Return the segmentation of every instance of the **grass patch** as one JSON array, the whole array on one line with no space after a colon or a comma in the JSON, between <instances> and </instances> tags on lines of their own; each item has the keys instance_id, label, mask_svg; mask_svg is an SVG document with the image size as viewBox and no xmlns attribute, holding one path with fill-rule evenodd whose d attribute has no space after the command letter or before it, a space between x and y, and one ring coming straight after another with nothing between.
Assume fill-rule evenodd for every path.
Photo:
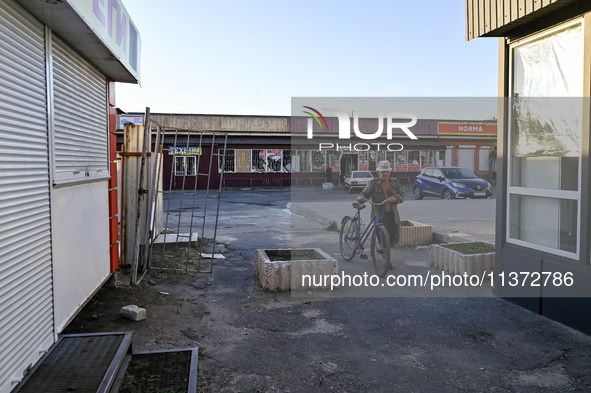
<instances>
[{"instance_id":1,"label":"grass patch","mask_svg":"<svg viewBox=\"0 0 591 393\"><path fill-rule=\"evenodd\" d=\"M495 248L488 244L478 242L476 243L471 243L448 245L443 245L443 247L468 255L477 254L490 253L495 252Z\"/></svg>"},{"instance_id":2,"label":"grass patch","mask_svg":"<svg viewBox=\"0 0 591 393\"><path fill-rule=\"evenodd\" d=\"M199 358L211 358L211 356L206 352L206 348L204 347L199 347L198 352Z\"/></svg>"},{"instance_id":3,"label":"grass patch","mask_svg":"<svg viewBox=\"0 0 591 393\"><path fill-rule=\"evenodd\" d=\"M336 221L331 221L328 227L325 228L326 231L339 232L340 232L340 230L337 225Z\"/></svg>"}]
</instances>

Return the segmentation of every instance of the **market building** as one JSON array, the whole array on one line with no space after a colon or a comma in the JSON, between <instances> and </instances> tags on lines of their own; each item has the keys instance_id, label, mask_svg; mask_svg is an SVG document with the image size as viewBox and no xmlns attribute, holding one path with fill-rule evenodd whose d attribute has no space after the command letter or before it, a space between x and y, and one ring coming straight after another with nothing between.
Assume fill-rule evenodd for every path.
<instances>
[{"instance_id":1,"label":"market building","mask_svg":"<svg viewBox=\"0 0 591 393\"><path fill-rule=\"evenodd\" d=\"M9 393L57 339L58 335L82 307L110 276L119 263L115 122L115 99L114 82L138 83L140 76L140 36L121 1L47 0L0 0L0 165L0 375L0 393Z\"/></svg>"},{"instance_id":2,"label":"market building","mask_svg":"<svg viewBox=\"0 0 591 393\"><path fill-rule=\"evenodd\" d=\"M496 140L496 123L475 123L428 120L420 120L410 129L419 138L413 141L401 132L395 134L390 141L384 137L373 140L371 146L355 149L354 144L342 144L338 146L336 118L326 118L331 133L314 125L314 141L306 138L307 117L273 116L165 114L151 113L153 124L165 127L163 184L164 190L194 188L196 181L198 189L219 187L222 160L220 154L226 142L226 151L222 187L295 187L319 186L324 182L327 164L332 168L334 184L339 184L347 173L353 170L366 170L375 171L377 162L387 159L393 163L394 175L404 184L411 184L421 169L426 167L464 164L481 176L490 178L492 174L491 154ZM118 148L120 152L123 142L123 125L126 121L139 124L143 121L141 114L121 114L119 118ZM358 121L361 132L367 133L376 132L377 119L362 119ZM198 175L211 173L211 177ZM453 126L460 131L449 130Z\"/></svg>"},{"instance_id":3,"label":"market building","mask_svg":"<svg viewBox=\"0 0 591 393\"><path fill-rule=\"evenodd\" d=\"M452 122L440 121L438 127L438 132L439 140L448 145L447 165L454 166L463 167L471 171L477 175L491 181L496 180L495 168L496 160L496 152L495 152L497 133L497 129L496 120L488 122Z\"/></svg>"},{"instance_id":4,"label":"market building","mask_svg":"<svg viewBox=\"0 0 591 393\"><path fill-rule=\"evenodd\" d=\"M591 334L591 262L590 235L591 189L589 164L591 112L588 100L591 94L591 3L587 0L546 0L542 1L510 0L496 1L466 0L466 40L481 37L499 37L499 95L497 158L496 274L518 272L545 279L538 282L526 281L525 285L510 286L500 280L495 281L495 293L530 310L585 332Z\"/></svg>"}]
</instances>

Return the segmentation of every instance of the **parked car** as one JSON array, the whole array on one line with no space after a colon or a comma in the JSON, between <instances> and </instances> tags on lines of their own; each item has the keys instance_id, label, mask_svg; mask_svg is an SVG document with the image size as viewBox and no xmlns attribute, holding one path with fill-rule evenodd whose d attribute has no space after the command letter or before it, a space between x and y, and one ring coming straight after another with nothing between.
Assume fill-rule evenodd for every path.
<instances>
[{"instance_id":1,"label":"parked car","mask_svg":"<svg viewBox=\"0 0 591 393\"><path fill-rule=\"evenodd\" d=\"M485 180L478 177L470 171L464 168L456 167L432 167L422 169L420 173L416 178L413 187L414 198L419 200L426 196L432 196L441 197L445 199L462 198L491 198L493 195L492 185Z\"/></svg>"},{"instance_id":2,"label":"parked car","mask_svg":"<svg viewBox=\"0 0 591 393\"><path fill-rule=\"evenodd\" d=\"M362 189L374 178L371 172L367 171L352 171L345 177L344 182L344 188L348 190L349 193L353 193L353 189Z\"/></svg>"}]
</instances>

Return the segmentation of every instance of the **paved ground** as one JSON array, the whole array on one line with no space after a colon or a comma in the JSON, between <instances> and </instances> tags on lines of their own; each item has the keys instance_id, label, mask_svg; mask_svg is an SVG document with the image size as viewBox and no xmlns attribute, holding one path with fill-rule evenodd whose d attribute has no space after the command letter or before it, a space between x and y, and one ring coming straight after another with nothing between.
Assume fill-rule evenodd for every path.
<instances>
[{"instance_id":1,"label":"paved ground","mask_svg":"<svg viewBox=\"0 0 591 393\"><path fill-rule=\"evenodd\" d=\"M585 335L496 298L486 291L428 297L408 289L403 296L394 296L381 287L367 296L359 291L340 289L332 296L300 298L287 293L263 291L253 275L254 251L258 248L319 247L338 259L340 268L353 274L371 273L371 261L357 258L346 264L338 254L338 233L327 231L318 222L321 213L331 219L327 207L345 192L324 193L320 190L295 190L320 206L312 220L285 208L293 200L290 191L226 191L222 199L218 233L226 259L216 261L212 275L171 274L152 270L139 287L104 288L91 303L93 308L84 312L68 327L69 331L134 330L134 350L198 346L202 348L199 372L202 392L554 392L591 391L591 338ZM428 250L396 250L396 274L428 271ZM404 219L413 205L427 217L438 215L440 221L455 201L422 200L402 205ZM116 318L119 307L136 301L147 308L147 319L137 323ZM460 211L473 202L475 211L482 210L488 201L458 201ZM348 203L351 196L345 194L342 203Z\"/></svg>"},{"instance_id":2,"label":"paved ground","mask_svg":"<svg viewBox=\"0 0 591 393\"><path fill-rule=\"evenodd\" d=\"M485 199L445 200L433 197L426 197L421 200L414 200L411 186L403 186L406 193L405 202L398 206L402 220L410 220L432 225L439 238L445 238L449 241L477 240L495 243L495 217L496 199ZM358 194L348 194L345 190L337 188L327 191L317 188L311 190L302 188L292 190L291 210L314 219L327 226L332 220L339 223L344 215L353 215L356 211L350 206ZM366 209L365 214L362 218L369 218L370 209Z\"/></svg>"}]
</instances>

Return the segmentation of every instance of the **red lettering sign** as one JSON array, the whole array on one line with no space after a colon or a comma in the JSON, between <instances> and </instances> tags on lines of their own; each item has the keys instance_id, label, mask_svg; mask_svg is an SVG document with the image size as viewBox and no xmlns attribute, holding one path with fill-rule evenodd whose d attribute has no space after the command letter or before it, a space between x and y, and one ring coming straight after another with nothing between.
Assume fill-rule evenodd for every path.
<instances>
[{"instance_id":1,"label":"red lettering sign","mask_svg":"<svg viewBox=\"0 0 591 393\"><path fill-rule=\"evenodd\" d=\"M444 122L439 122L439 135L460 135L483 136L497 136L497 124L495 123L480 122L468 123Z\"/></svg>"}]
</instances>

